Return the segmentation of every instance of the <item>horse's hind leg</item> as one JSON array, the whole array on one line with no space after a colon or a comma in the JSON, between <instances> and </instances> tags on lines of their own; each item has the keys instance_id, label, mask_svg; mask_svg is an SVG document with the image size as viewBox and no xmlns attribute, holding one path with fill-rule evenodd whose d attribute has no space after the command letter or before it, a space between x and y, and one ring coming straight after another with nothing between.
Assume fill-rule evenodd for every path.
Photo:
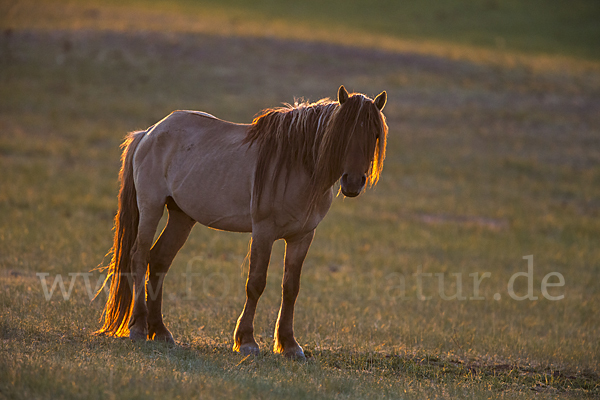
<instances>
[{"instance_id":1,"label":"horse's hind leg","mask_svg":"<svg viewBox=\"0 0 600 400\"><path fill-rule=\"evenodd\" d=\"M275 340L274 349L274 353L283 353L287 358L304 359L305 357L303 350L298 344L294 338L293 325L293 319L295 303L300 287L300 279L301 271L305 257L312 241L314 235L314 231L312 231L299 239L291 240L286 240L285 263L285 268L282 289L282 300L274 336Z\"/></svg>"},{"instance_id":2,"label":"horse's hind leg","mask_svg":"<svg viewBox=\"0 0 600 400\"><path fill-rule=\"evenodd\" d=\"M167 203L169 215L167 224L159 238L150 251L149 274L149 279L147 284L148 328L148 337L153 340L165 341L174 345L174 340L171 334L164 324L162 317L162 305L163 283L166 275L174 258L187 239L195 221L182 211L172 202Z\"/></svg>"},{"instance_id":3,"label":"horse's hind leg","mask_svg":"<svg viewBox=\"0 0 600 400\"><path fill-rule=\"evenodd\" d=\"M156 230L164 209L164 204L159 203L152 207L144 206L140 206L140 211L137 237L132 252L132 261L131 272L133 277L134 291L134 300L132 313L128 324L130 333L129 336L132 340L146 340L148 335L147 320L148 311L146 303L146 284L145 286L146 273L148 269L149 255Z\"/></svg>"}]
</instances>

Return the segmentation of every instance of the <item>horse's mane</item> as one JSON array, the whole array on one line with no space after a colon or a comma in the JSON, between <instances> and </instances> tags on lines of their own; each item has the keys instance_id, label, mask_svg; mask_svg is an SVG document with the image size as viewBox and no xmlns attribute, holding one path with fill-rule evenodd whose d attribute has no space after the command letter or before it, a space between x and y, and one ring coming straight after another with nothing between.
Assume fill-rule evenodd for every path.
<instances>
[{"instance_id":1,"label":"horse's mane","mask_svg":"<svg viewBox=\"0 0 600 400\"><path fill-rule=\"evenodd\" d=\"M384 116L370 99L361 94L353 94L343 104L329 99L323 99L314 103L302 102L264 110L255 117L247 132L245 142L259 147L254 180L254 197L258 203L266 184L275 185L282 170L287 170L285 185L293 168L303 167L312 179L309 196L309 210L314 209L319 199L341 176L349 142L360 132L376 133L375 154L368 154L372 161L367 177L368 186L376 185L383 166L388 128ZM368 152L369 138L358 138L364 145L365 152ZM360 126L369 129L356 129Z\"/></svg>"}]
</instances>

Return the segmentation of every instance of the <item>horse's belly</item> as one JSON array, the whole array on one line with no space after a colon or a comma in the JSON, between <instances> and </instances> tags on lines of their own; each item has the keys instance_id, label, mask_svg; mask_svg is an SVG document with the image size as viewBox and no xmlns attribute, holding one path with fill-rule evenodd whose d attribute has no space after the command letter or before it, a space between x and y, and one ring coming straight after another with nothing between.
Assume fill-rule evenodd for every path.
<instances>
[{"instance_id":1,"label":"horse's belly","mask_svg":"<svg viewBox=\"0 0 600 400\"><path fill-rule=\"evenodd\" d=\"M223 176L216 180L214 175L210 177L193 174L178 189L173 192L173 197L178 206L187 214L196 221L201 224L215 229L238 232L252 232L252 227L250 200L250 191L243 182L234 182Z\"/></svg>"},{"instance_id":2,"label":"horse's belly","mask_svg":"<svg viewBox=\"0 0 600 400\"><path fill-rule=\"evenodd\" d=\"M214 229L233 232L252 232L252 223L250 215L230 215L218 217L204 214L205 215L198 215L192 218L201 224Z\"/></svg>"}]
</instances>

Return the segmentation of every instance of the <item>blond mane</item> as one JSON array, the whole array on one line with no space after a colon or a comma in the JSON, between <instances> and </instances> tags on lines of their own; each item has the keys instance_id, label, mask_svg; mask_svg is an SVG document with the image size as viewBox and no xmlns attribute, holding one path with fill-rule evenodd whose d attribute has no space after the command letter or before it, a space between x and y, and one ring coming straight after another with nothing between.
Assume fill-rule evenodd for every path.
<instances>
[{"instance_id":1,"label":"blond mane","mask_svg":"<svg viewBox=\"0 0 600 400\"><path fill-rule=\"evenodd\" d=\"M309 196L309 210L313 209L321 196L338 181L342 174L348 144L353 140L361 140L366 153L370 147L369 141L376 140L375 154L364 154L372 160L366 180L369 187L377 183L383 166L388 128L385 117L375 105L372 100L361 94L352 94L344 104L325 98L314 103L303 102L264 110L255 117L248 130L245 142L259 147L254 183L254 197L258 203L266 185L275 185L282 170L288 172L284 183L287 185L290 173L296 168L303 168L310 175L313 182ZM364 137L357 137L362 132ZM275 173L269 174L272 169Z\"/></svg>"}]
</instances>

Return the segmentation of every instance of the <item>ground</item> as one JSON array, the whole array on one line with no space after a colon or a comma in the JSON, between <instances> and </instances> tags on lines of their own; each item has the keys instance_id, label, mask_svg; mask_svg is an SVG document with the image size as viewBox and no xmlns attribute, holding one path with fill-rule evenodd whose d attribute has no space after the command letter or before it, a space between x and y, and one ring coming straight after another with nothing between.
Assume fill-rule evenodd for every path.
<instances>
[{"instance_id":1,"label":"ground","mask_svg":"<svg viewBox=\"0 0 600 400\"><path fill-rule=\"evenodd\" d=\"M593 397L599 395L599 310L600 116L600 67L594 57L569 54L532 54L523 51L403 40L374 33L366 39L334 32L325 38L326 27L299 25L300 36L279 20L265 27L267 35L250 22L213 11L212 19L174 9L140 9L138 5L81 6L69 1L65 7L22 2L10 22L2 22L0 96L0 303L0 395L7 397L118 397L297 398L529 398L534 391L540 397ZM164 316L178 343L177 347L94 336L106 297L102 292L93 303L90 297L103 275L93 268L106 264L118 188L119 144L128 131L146 128L175 109L198 109L235 122L249 122L257 111L302 97L309 100L335 96L339 85L372 96L386 89L389 97L385 112L390 129L387 157L379 185L356 199L337 198L317 233L305 264L296 318L296 336L309 355L306 363L289 362L270 352L281 289L283 245L277 242L272 257L267 288L258 308L256 328L262 356L245 358L231 352L233 328L242 306L248 235L224 233L197 226L166 279Z\"/></svg>"}]
</instances>

